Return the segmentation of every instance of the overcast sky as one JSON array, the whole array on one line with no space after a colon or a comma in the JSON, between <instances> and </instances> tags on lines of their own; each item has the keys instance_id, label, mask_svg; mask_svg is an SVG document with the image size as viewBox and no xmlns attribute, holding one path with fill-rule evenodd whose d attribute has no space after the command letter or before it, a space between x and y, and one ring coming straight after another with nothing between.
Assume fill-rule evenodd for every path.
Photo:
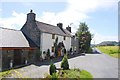
<instances>
[{"instance_id":1,"label":"overcast sky","mask_svg":"<svg viewBox=\"0 0 120 80\"><path fill-rule=\"evenodd\" d=\"M0 23L0 27L10 28L19 30L24 24L26 20L26 14L30 12L31 8L36 15L36 20L42 22L48 23L54 25L55 25L60 22L63 23L64 28L68 26L69 24L72 28L72 32L75 33L79 26L79 23L82 22L86 22L86 23L88 26L91 33L94 34L94 39L93 37L92 43L99 43L103 41L118 41L118 1L120 0L37 0L39 1L31 0L23 0L19 1L15 0L1 0L0 7L0 16L1 14Z\"/></svg>"}]
</instances>

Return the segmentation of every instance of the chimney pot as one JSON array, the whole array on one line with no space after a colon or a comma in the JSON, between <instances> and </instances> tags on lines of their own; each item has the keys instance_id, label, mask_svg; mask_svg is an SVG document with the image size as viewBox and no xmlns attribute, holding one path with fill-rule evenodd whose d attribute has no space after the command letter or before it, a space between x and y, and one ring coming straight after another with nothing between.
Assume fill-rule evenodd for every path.
<instances>
[{"instance_id":1,"label":"chimney pot","mask_svg":"<svg viewBox=\"0 0 120 80\"><path fill-rule=\"evenodd\" d=\"M70 28L68 24L68 27L65 28L71 33L71 26Z\"/></svg>"},{"instance_id":2,"label":"chimney pot","mask_svg":"<svg viewBox=\"0 0 120 80\"><path fill-rule=\"evenodd\" d=\"M27 14L27 22L31 21L29 22L34 21L35 21L36 14L32 12L34 11L32 10L29 11L31 12Z\"/></svg>"},{"instance_id":3,"label":"chimney pot","mask_svg":"<svg viewBox=\"0 0 120 80\"><path fill-rule=\"evenodd\" d=\"M63 29L63 24L62 23L58 23L57 26L61 29Z\"/></svg>"}]
</instances>

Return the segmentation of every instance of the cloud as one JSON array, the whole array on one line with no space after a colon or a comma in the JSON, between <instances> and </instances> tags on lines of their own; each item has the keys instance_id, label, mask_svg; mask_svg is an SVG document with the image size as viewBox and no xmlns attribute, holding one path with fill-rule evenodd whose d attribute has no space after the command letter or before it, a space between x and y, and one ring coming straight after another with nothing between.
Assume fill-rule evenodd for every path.
<instances>
[{"instance_id":1,"label":"cloud","mask_svg":"<svg viewBox=\"0 0 120 80\"><path fill-rule=\"evenodd\" d=\"M102 35L95 31L96 30L90 29L91 33L93 34L93 38L91 42L93 44L98 44L104 41L117 41L118 43L118 35Z\"/></svg>"},{"instance_id":2,"label":"cloud","mask_svg":"<svg viewBox=\"0 0 120 80\"><path fill-rule=\"evenodd\" d=\"M1 0L1 2L66 2L66 0Z\"/></svg>"},{"instance_id":3,"label":"cloud","mask_svg":"<svg viewBox=\"0 0 120 80\"><path fill-rule=\"evenodd\" d=\"M26 14L20 13L15 12L17 11L13 11L12 16L8 18L0 18L0 27L10 28L14 29L18 29L18 31L21 27L22 26L23 26L26 20Z\"/></svg>"},{"instance_id":4,"label":"cloud","mask_svg":"<svg viewBox=\"0 0 120 80\"><path fill-rule=\"evenodd\" d=\"M97 35L96 33L92 41L91 42L93 45L95 40L95 44L99 44L100 42L107 41L117 41L118 43L118 36L114 36L106 35L102 35L97 33Z\"/></svg>"},{"instance_id":5,"label":"cloud","mask_svg":"<svg viewBox=\"0 0 120 80\"><path fill-rule=\"evenodd\" d=\"M80 24L78 23L84 21L89 18L91 17L87 15L89 14L87 13L93 12L100 8L107 9L117 5L117 1L119 0L67 0L68 5L66 9L63 11L58 13L52 12L43 12L42 16L40 16L38 20L48 23L55 25L57 24L55 23L62 22L65 28L67 26L72 23L76 24L73 26L72 24L71 28L72 26L72 30L75 34L77 28L79 27L75 27L75 25L77 26Z\"/></svg>"},{"instance_id":6,"label":"cloud","mask_svg":"<svg viewBox=\"0 0 120 80\"><path fill-rule=\"evenodd\" d=\"M75 33L78 27L80 21L81 22L82 22L86 20L87 19L91 18L92 17L88 15L89 13L94 12L98 9L100 8L105 9L111 9L111 8L116 6L118 1L119 0L67 0L66 3L67 1L67 6L63 11L55 13L56 12L43 12L41 16L37 17L37 20L40 21L51 24L55 25L60 22L62 22L64 27L64 28L71 24L71 23L75 23L71 25L72 29L72 32ZM0 18L0 26L3 27L16 29L20 29L24 24L26 20L26 14L22 13L18 13L15 11L13 11L12 16L7 18ZM107 36L99 34L95 32L94 31L95 36L94 38L96 42L97 43L98 43L104 40L118 40L117 37L118 36ZM30 3L28 4L26 5L28 6L32 4Z\"/></svg>"}]
</instances>

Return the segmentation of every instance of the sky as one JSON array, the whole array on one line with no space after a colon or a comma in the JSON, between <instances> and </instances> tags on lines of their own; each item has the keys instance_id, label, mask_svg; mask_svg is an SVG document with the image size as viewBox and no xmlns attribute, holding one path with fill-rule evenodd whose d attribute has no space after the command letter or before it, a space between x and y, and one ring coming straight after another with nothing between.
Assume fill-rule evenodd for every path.
<instances>
[{"instance_id":1,"label":"sky","mask_svg":"<svg viewBox=\"0 0 120 80\"><path fill-rule=\"evenodd\" d=\"M65 28L69 25L72 29L72 34L74 34L77 30L79 27L80 22L84 22L88 25L89 29L90 32L94 35L92 41L91 40L92 45L93 43L97 44L103 41L118 41L118 1L120 0L35 0L19 0L21 1L15 0L1 0L0 5L0 27L4 27L7 28L20 30L24 24L25 24L27 15L30 12L31 8L36 15L36 20L42 22L50 24L55 25L60 22L63 23L63 27Z\"/></svg>"}]
</instances>

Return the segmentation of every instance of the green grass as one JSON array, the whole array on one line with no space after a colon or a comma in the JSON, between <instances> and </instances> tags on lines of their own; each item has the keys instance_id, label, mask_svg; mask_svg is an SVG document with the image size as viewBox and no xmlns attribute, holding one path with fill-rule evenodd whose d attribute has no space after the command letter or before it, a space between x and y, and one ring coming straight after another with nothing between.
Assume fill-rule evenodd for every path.
<instances>
[{"instance_id":1,"label":"green grass","mask_svg":"<svg viewBox=\"0 0 120 80\"><path fill-rule=\"evenodd\" d=\"M61 73L59 72L52 75L47 75L47 77L46 78L57 78L58 80L62 78L71 78L71 79L75 79L76 80L76 79L79 80L80 79L80 80L93 80L93 76L88 72L86 70L80 70L80 69L70 69L70 70L62 70L62 72ZM62 73L62 74L61 74Z\"/></svg>"},{"instance_id":2,"label":"green grass","mask_svg":"<svg viewBox=\"0 0 120 80\"><path fill-rule=\"evenodd\" d=\"M120 55L119 57L120 53L119 46L98 46L97 48L103 53L107 54L113 57L118 58L120 59Z\"/></svg>"},{"instance_id":3,"label":"green grass","mask_svg":"<svg viewBox=\"0 0 120 80\"><path fill-rule=\"evenodd\" d=\"M6 76L11 73L12 70L7 70L9 71L0 72L0 79L5 77Z\"/></svg>"}]
</instances>

